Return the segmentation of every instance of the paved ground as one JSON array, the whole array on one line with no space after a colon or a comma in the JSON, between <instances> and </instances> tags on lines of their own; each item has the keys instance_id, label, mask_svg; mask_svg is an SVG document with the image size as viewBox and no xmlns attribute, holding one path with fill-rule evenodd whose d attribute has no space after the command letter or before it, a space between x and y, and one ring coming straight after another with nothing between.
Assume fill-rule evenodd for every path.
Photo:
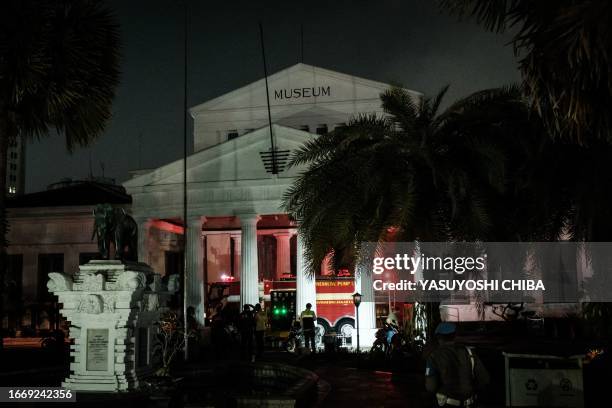
<instances>
[{"instance_id":1,"label":"paved ground","mask_svg":"<svg viewBox=\"0 0 612 408\"><path fill-rule=\"evenodd\" d=\"M415 376L414 381L392 382L392 374L388 372L360 370L361 369L325 366L314 371L323 379L330 384L330 391L324 400L320 402L320 407L336 407L347 406L348 401L355 401L359 407L390 407L417 408L426 407L427 396L421 392L422 381Z\"/></svg>"},{"instance_id":2,"label":"paved ground","mask_svg":"<svg viewBox=\"0 0 612 408\"><path fill-rule=\"evenodd\" d=\"M346 407L349 403L360 408L375 407L386 407L425 408L431 406L431 399L424 391L423 377L420 367L404 367L401 375L392 375L390 367L350 354L300 356L269 350L265 355L263 360L294 365L308 369L318 374L320 378L318 407ZM58 386L68 372L67 359L58 352L32 349L7 349L0 358L0 386ZM99 408L144 407L146 398L137 394L120 396L108 394L104 395L80 395L78 407ZM486 402L481 407L488 408L499 407L504 395L503 370L495 369L492 370L493 383L489 388ZM611 376L608 365L602 370L585 369L585 385L591 387L591 391L605 388L604 384ZM219 353L211 353L201 356L201 362L196 367L210 367ZM234 362L236 358L232 359L217 359L216 364ZM484 356L489 363L496 361L492 358ZM497 361L494 365L498 366L504 361ZM41 404L31 404L35 407L41 407ZM60 404L54 404L53 407L57 408ZM28 405L18 404L22 408ZM66 405L74 408L75 404ZM608 375L600 375L604 371Z\"/></svg>"},{"instance_id":3,"label":"paved ground","mask_svg":"<svg viewBox=\"0 0 612 408\"><path fill-rule=\"evenodd\" d=\"M392 372L362 369L346 366L352 363L341 356L336 356L332 359L324 355L308 356L297 356L282 352L268 351L263 358L264 361L281 362L306 368L318 374L320 378L318 407L335 407L344 406L358 398L359 407L425 407L423 390L422 377L417 375L410 378L403 378L400 382L392 381ZM3 359L15 368L20 360L25 361L35 358L50 364L43 368L23 368L19 370L7 370L8 364L0 374L0 386L57 386L67 373L67 364L57 364L57 355L40 350L6 350ZM119 396L105 395L82 395L79 399L79 405L90 408L107 407L139 406L143 401L141 395ZM212 356L202 356L203 365L212 360ZM32 406L41 407L40 403ZM21 403L19 407L26 407Z\"/></svg>"}]
</instances>

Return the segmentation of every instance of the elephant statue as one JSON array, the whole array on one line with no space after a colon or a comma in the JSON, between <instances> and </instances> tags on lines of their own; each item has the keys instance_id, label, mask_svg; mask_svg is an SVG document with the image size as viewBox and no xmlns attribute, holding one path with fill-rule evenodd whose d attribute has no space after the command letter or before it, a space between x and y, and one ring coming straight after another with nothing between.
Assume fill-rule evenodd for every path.
<instances>
[{"instance_id":1,"label":"elephant statue","mask_svg":"<svg viewBox=\"0 0 612 408\"><path fill-rule=\"evenodd\" d=\"M138 236L137 225L133 218L126 213L124 209L120 208L114 208L109 204L98 204L94 210L94 225L92 239L97 236L98 244L98 249L102 259L109 259L111 241L115 246L115 254L114 259L133 261L137 261L138 257L137 254Z\"/></svg>"}]
</instances>

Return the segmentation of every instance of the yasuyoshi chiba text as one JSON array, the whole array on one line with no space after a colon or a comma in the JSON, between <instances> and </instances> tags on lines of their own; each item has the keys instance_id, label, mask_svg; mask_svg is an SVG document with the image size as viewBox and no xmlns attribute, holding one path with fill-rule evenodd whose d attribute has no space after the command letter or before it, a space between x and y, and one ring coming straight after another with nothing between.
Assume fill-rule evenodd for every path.
<instances>
[{"instance_id":1,"label":"yasuyoshi chiba text","mask_svg":"<svg viewBox=\"0 0 612 408\"><path fill-rule=\"evenodd\" d=\"M531 280L527 279L511 280L472 280L468 279L464 280L421 280L413 281L403 279L397 282L388 282L378 279L373 281L373 289L379 291L414 291L418 290L427 291L459 291L463 290L474 291L546 291L545 286L542 280Z\"/></svg>"}]
</instances>

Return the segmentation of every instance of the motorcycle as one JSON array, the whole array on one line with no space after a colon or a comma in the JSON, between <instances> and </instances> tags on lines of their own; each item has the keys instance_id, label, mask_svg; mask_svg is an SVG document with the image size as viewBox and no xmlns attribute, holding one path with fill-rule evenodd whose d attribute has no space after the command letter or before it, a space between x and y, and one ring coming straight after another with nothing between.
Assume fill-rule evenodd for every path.
<instances>
[{"instance_id":1,"label":"motorcycle","mask_svg":"<svg viewBox=\"0 0 612 408\"><path fill-rule=\"evenodd\" d=\"M371 353L381 353L385 355L390 354L393 345L400 341L399 331L397 327L388 323L384 323L382 328L378 329L375 334L375 340L371 349ZM389 342L388 338L391 338L391 342Z\"/></svg>"}]
</instances>

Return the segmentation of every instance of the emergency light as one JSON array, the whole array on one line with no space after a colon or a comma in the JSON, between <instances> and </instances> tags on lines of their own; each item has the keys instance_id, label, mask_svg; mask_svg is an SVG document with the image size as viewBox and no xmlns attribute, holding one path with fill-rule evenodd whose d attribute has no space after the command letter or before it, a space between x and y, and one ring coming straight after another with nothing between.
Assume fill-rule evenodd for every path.
<instances>
[{"instance_id":1,"label":"emergency light","mask_svg":"<svg viewBox=\"0 0 612 408\"><path fill-rule=\"evenodd\" d=\"M270 292L271 308L271 326L273 330L288 330L290 327L296 315L296 303L295 290L273 290Z\"/></svg>"}]
</instances>

